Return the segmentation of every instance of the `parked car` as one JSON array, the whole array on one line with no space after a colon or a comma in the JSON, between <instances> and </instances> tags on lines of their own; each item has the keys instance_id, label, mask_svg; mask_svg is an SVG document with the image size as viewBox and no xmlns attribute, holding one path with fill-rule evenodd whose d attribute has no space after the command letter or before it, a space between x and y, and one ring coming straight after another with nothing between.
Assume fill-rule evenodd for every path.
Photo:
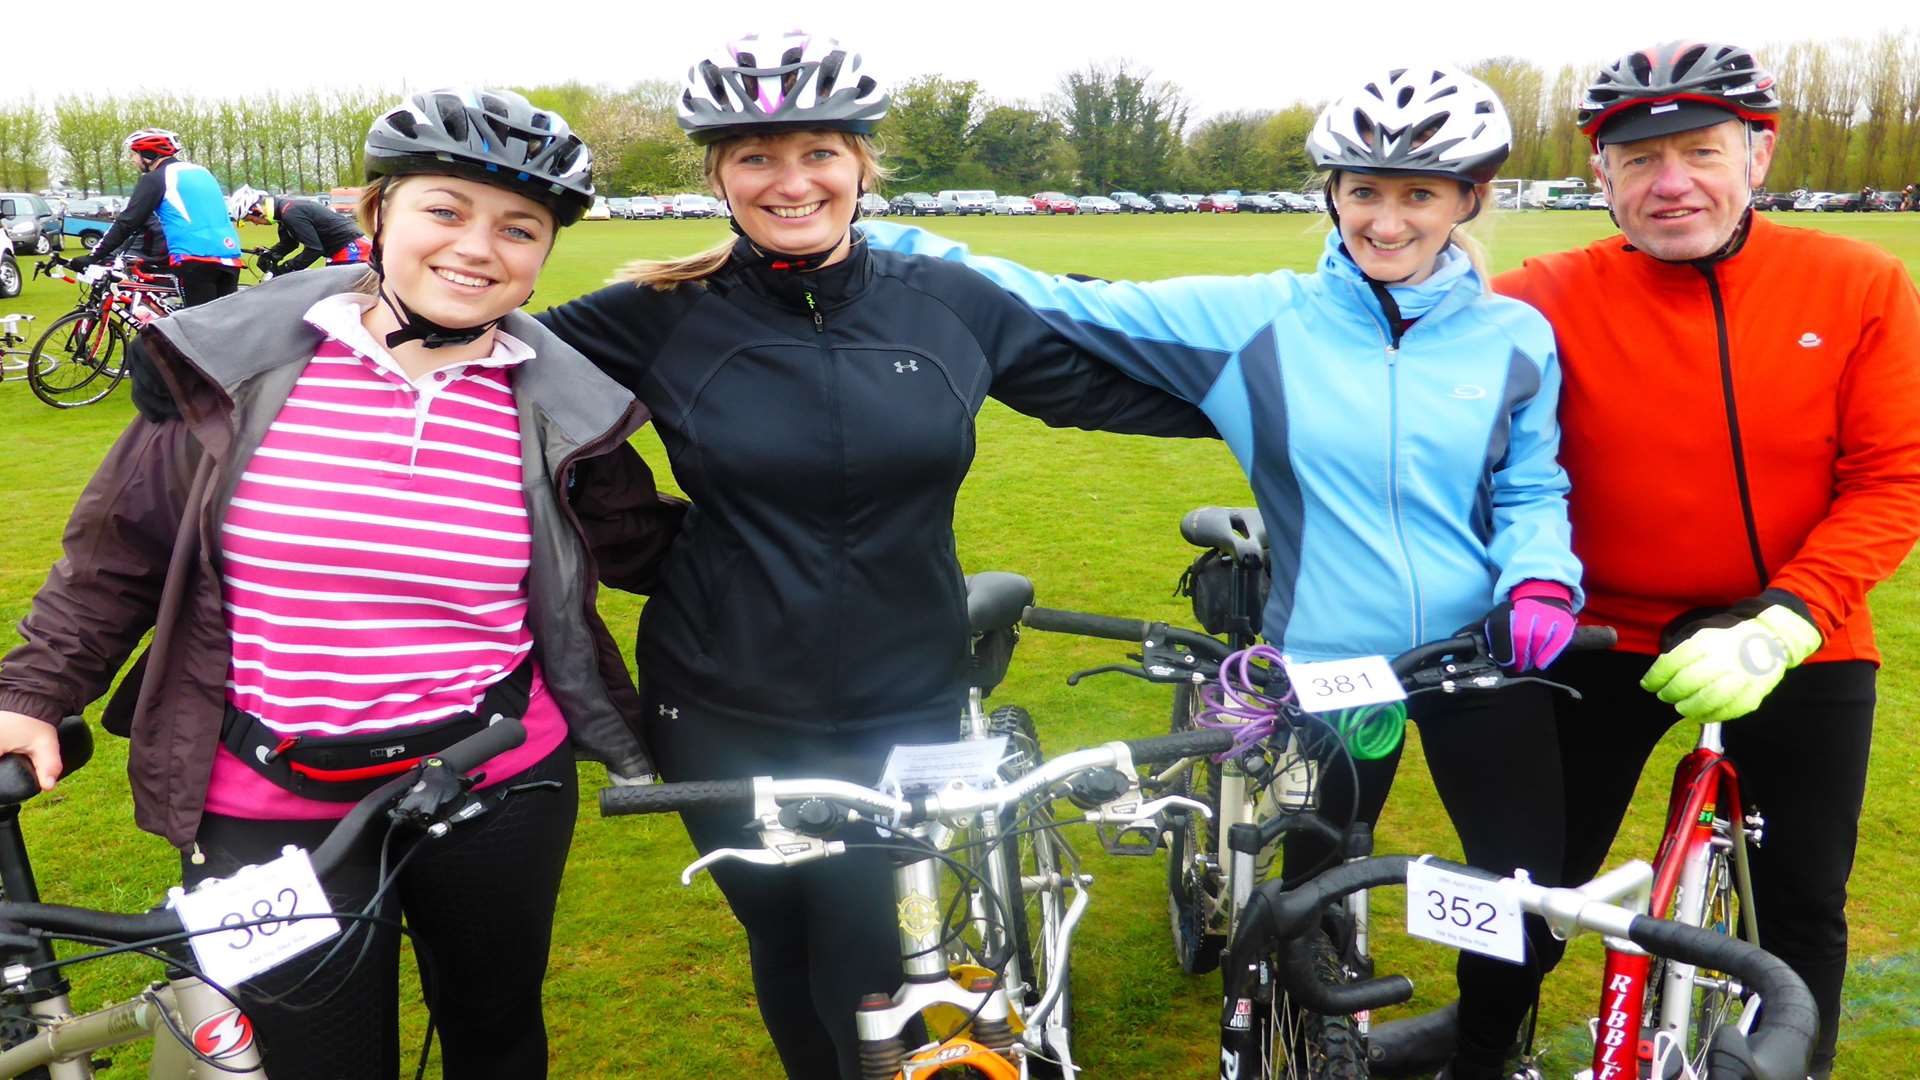
<instances>
[{"instance_id":1,"label":"parked car","mask_svg":"<svg viewBox=\"0 0 1920 1080\"><path fill-rule=\"evenodd\" d=\"M1280 203L1269 196L1262 194L1241 195L1238 200L1238 209L1244 212L1261 213L1281 213L1284 209Z\"/></svg>"},{"instance_id":2,"label":"parked car","mask_svg":"<svg viewBox=\"0 0 1920 1080\"><path fill-rule=\"evenodd\" d=\"M60 250L64 241L60 215L42 196L21 192L0 192L0 232L4 232L17 250L42 255Z\"/></svg>"},{"instance_id":3,"label":"parked car","mask_svg":"<svg viewBox=\"0 0 1920 1080\"><path fill-rule=\"evenodd\" d=\"M12 245L4 230L0 230L0 299L11 299L17 297L23 289L23 279Z\"/></svg>"},{"instance_id":4,"label":"parked car","mask_svg":"<svg viewBox=\"0 0 1920 1080\"><path fill-rule=\"evenodd\" d=\"M629 214L634 219L659 219L666 216L666 208L659 199L652 196L634 196L629 201Z\"/></svg>"},{"instance_id":5,"label":"parked car","mask_svg":"<svg viewBox=\"0 0 1920 1080\"><path fill-rule=\"evenodd\" d=\"M630 198L622 197L610 197L606 200L611 218L623 220L629 219L631 215L630 210L631 203Z\"/></svg>"},{"instance_id":6,"label":"parked car","mask_svg":"<svg viewBox=\"0 0 1920 1080\"><path fill-rule=\"evenodd\" d=\"M899 216L912 216L943 215L945 211L939 202L930 194L922 192L909 192L894 197L890 204L892 213Z\"/></svg>"},{"instance_id":7,"label":"parked car","mask_svg":"<svg viewBox=\"0 0 1920 1080\"><path fill-rule=\"evenodd\" d=\"M69 201L62 219L62 229L64 236L76 238L86 250L90 251L111 227L116 215L101 199L74 199Z\"/></svg>"},{"instance_id":8,"label":"parked car","mask_svg":"<svg viewBox=\"0 0 1920 1080\"><path fill-rule=\"evenodd\" d=\"M1151 213L1159 209L1150 200L1137 193L1129 191L1117 191L1111 193L1109 197L1125 211L1129 213Z\"/></svg>"},{"instance_id":9,"label":"parked car","mask_svg":"<svg viewBox=\"0 0 1920 1080\"><path fill-rule=\"evenodd\" d=\"M1903 196L1902 191L1888 190L1874 193L1874 209L1882 211L1898 211L1902 208Z\"/></svg>"},{"instance_id":10,"label":"parked car","mask_svg":"<svg viewBox=\"0 0 1920 1080\"><path fill-rule=\"evenodd\" d=\"M1610 206L1606 191L1593 191L1586 196L1585 209L1600 210L1608 210Z\"/></svg>"},{"instance_id":11,"label":"parked car","mask_svg":"<svg viewBox=\"0 0 1920 1080\"><path fill-rule=\"evenodd\" d=\"M676 218L710 218L716 215L715 207L709 203L708 197L699 194L683 193L673 196L671 215Z\"/></svg>"},{"instance_id":12,"label":"parked car","mask_svg":"<svg viewBox=\"0 0 1920 1080\"><path fill-rule=\"evenodd\" d=\"M602 196L596 196L588 209L583 216L581 220L594 221L610 220L612 216L609 198Z\"/></svg>"},{"instance_id":13,"label":"parked car","mask_svg":"<svg viewBox=\"0 0 1920 1080\"><path fill-rule=\"evenodd\" d=\"M1823 202L1832 197L1831 192L1805 191L1795 201L1793 208L1797 211L1817 211Z\"/></svg>"},{"instance_id":14,"label":"parked car","mask_svg":"<svg viewBox=\"0 0 1920 1080\"><path fill-rule=\"evenodd\" d=\"M993 205L993 213L997 215L1013 216L1030 215L1037 213L1037 209L1033 200L1023 196L1013 195L1007 195L1002 197Z\"/></svg>"},{"instance_id":15,"label":"parked car","mask_svg":"<svg viewBox=\"0 0 1920 1080\"><path fill-rule=\"evenodd\" d=\"M1148 198L1158 212L1167 213L1179 213L1187 210L1182 197L1175 193L1152 193Z\"/></svg>"},{"instance_id":16,"label":"parked car","mask_svg":"<svg viewBox=\"0 0 1920 1080\"><path fill-rule=\"evenodd\" d=\"M889 202L883 197L873 192L864 192L858 199L861 215L871 217L887 216L889 210Z\"/></svg>"},{"instance_id":17,"label":"parked car","mask_svg":"<svg viewBox=\"0 0 1920 1080\"><path fill-rule=\"evenodd\" d=\"M333 211L349 218L356 216L362 187L337 187L330 190L327 205ZM121 206L114 211L118 213L125 206Z\"/></svg>"},{"instance_id":18,"label":"parked car","mask_svg":"<svg viewBox=\"0 0 1920 1080\"><path fill-rule=\"evenodd\" d=\"M1559 195L1551 200L1548 205L1550 209L1561 210L1586 208L1589 196L1583 193Z\"/></svg>"},{"instance_id":19,"label":"parked car","mask_svg":"<svg viewBox=\"0 0 1920 1080\"><path fill-rule=\"evenodd\" d=\"M968 190L951 189L937 193L936 197L948 214L961 216L990 214L997 197L993 191L976 189Z\"/></svg>"},{"instance_id":20,"label":"parked car","mask_svg":"<svg viewBox=\"0 0 1920 1080\"><path fill-rule=\"evenodd\" d=\"M1040 214L1058 214L1077 215L1080 211L1080 205L1074 200L1061 192L1041 192L1031 196Z\"/></svg>"},{"instance_id":21,"label":"parked car","mask_svg":"<svg viewBox=\"0 0 1920 1080\"><path fill-rule=\"evenodd\" d=\"M1237 197L1223 193L1217 193L1205 196L1197 201L1197 209L1202 212L1217 213L1232 213L1238 211L1238 201Z\"/></svg>"},{"instance_id":22,"label":"parked car","mask_svg":"<svg viewBox=\"0 0 1920 1080\"><path fill-rule=\"evenodd\" d=\"M1083 213L1104 214L1119 214L1122 210L1121 204L1105 196L1095 195L1079 197L1078 202Z\"/></svg>"},{"instance_id":23,"label":"parked car","mask_svg":"<svg viewBox=\"0 0 1920 1080\"><path fill-rule=\"evenodd\" d=\"M1858 193L1850 192L1830 195L1827 199L1821 202L1817 209L1822 212L1853 212L1861 209L1862 196Z\"/></svg>"},{"instance_id":24,"label":"parked car","mask_svg":"<svg viewBox=\"0 0 1920 1080\"><path fill-rule=\"evenodd\" d=\"M1756 210L1769 211L1789 211L1793 209L1795 200L1793 196L1788 194L1763 191L1758 191L1753 194L1752 205Z\"/></svg>"}]
</instances>

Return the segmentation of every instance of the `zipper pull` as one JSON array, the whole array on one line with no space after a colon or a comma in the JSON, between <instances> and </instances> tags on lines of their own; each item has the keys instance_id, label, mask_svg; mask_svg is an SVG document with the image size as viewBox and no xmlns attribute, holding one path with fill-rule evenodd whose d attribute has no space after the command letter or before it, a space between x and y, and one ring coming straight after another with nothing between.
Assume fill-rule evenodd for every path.
<instances>
[{"instance_id":1,"label":"zipper pull","mask_svg":"<svg viewBox=\"0 0 1920 1080\"><path fill-rule=\"evenodd\" d=\"M822 315L818 310L815 299L810 290L803 294L806 303L811 313L816 333L824 333L824 323Z\"/></svg>"},{"instance_id":2,"label":"zipper pull","mask_svg":"<svg viewBox=\"0 0 1920 1080\"><path fill-rule=\"evenodd\" d=\"M205 856L196 840L191 845L191 852L189 858L190 862L194 865L204 865L206 861L206 856Z\"/></svg>"}]
</instances>

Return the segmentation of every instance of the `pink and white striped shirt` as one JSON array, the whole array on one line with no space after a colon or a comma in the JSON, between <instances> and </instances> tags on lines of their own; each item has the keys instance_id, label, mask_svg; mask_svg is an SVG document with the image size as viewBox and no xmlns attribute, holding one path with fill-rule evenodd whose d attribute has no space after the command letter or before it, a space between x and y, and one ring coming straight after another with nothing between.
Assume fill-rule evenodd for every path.
<instances>
[{"instance_id":1,"label":"pink and white striped shirt","mask_svg":"<svg viewBox=\"0 0 1920 1080\"><path fill-rule=\"evenodd\" d=\"M534 649L527 616L531 539L522 485L521 436L511 383L512 368L534 356L527 345L499 331L490 357L409 379L359 321L374 297L343 293L314 304L305 319L326 334L239 480L222 526L220 567L232 652L226 700L280 734L352 734L407 727L472 710L489 686L510 674ZM352 805L299 798L260 776L222 747L217 753L206 806L210 813L254 819L339 818ZM566 739L565 723L535 668L524 744L486 765L490 779L504 779L537 762Z\"/></svg>"}]
</instances>

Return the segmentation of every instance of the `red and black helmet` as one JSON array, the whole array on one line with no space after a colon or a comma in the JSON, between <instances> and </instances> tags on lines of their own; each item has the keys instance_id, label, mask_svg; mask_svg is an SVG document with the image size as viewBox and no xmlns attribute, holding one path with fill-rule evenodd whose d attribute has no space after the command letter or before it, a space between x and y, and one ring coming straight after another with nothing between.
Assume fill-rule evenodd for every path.
<instances>
[{"instance_id":1,"label":"red and black helmet","mask_svg":"<svg viewBox=\"0 0 1920 1080\"><path fill-rule=\"evenodd\" d=\"M168 130L156 128L143 128L128 135L124 142L125 149L132 152L157 155L163 157L175 156L181 152L182 146L179 136Z\"/></svg>"},{"instance_id":2,"label":"red and black helmet","mask_svg":"<svg viewBox=\"0 0 1920 1080\"><path fill-rule=\"evenodd\" d=\"M1604 68L1585 92L1577 114L1579 129L1599 146L1602 141L1619 143L1703 127L1734 117L1771 129L1776 128L1781 104L1775 78L1748 49L1731 44L1681 40L1630 53Z\"/></svg>"}]
</instances>

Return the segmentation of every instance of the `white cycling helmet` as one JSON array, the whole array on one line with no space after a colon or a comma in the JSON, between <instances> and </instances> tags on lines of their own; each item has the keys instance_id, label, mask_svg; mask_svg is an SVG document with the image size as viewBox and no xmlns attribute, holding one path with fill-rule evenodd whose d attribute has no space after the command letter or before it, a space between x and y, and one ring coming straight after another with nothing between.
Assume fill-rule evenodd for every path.
<instances>
[{"instance_id":1,"label":"white cycling helmet","mask_svg":"<svg viewBox=\"0 0 1920 1080\"><path fill-rule=\"evenodd\" d=\"M862 56L833 38L797 31L751 34L728 41L720 50L689 68L677 109L679 124L695 142L703 145L753 130L779 129L802 130L825 129L868 135L886 112L889 99L885 86L865 71Z\"/></svg>"},{"instance_id":2,"label":"white cycling helmet","mask_svg":"<svg viewBox=\"0 0 1920 1080\"><path fill-rule=\"evenodd\" d=\"M230 217L236 221L245 217L264 204L268 197L266 193L258 191L245 184L231 192L228 198L228 206Z\"/></svg>"},{"instance_id":3,"label":"white cycling helmet","mask_svg":"<svg viewBox=\"0 0 1920 1080\"><path fill-rule=\"evenodd\" d=\"M1387 69L1336 100L1320 113L1306 144L1315 166L1329 171L1431 175L1479 185L1491 181L1511 151L1512 133L1507 113L1495 93L1485 83L1451 66L1433 64Z\"/></svg>"}]
</instances>

